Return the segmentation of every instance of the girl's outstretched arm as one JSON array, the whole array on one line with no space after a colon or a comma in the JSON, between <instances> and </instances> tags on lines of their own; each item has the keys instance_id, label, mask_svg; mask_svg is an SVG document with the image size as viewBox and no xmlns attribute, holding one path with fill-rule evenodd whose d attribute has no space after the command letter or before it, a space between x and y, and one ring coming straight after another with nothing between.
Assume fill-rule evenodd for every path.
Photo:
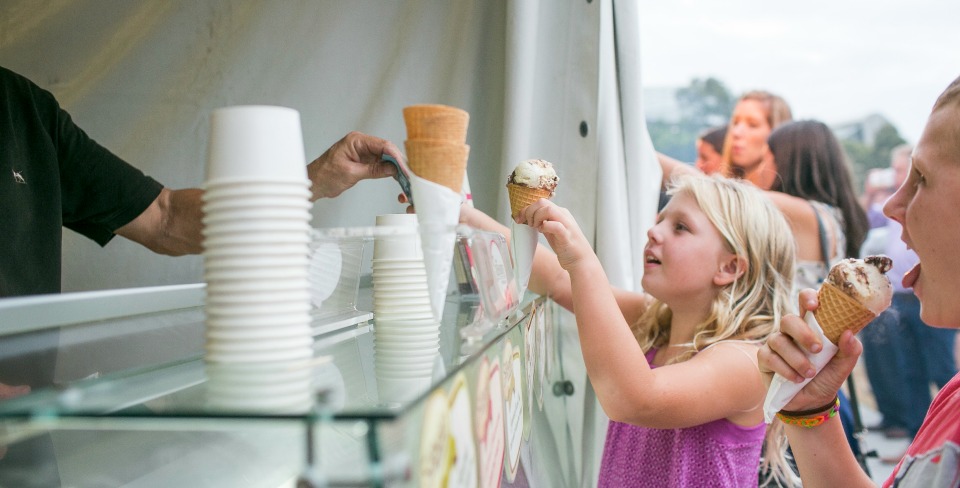
<instances>
[{"instance_id":1,"label":"girl's outstretched arm","mask_svg":"<svg viewBox=\"0 0 960 488\"><path fill-rule=\"evenodd\" d=\"M614 420L655 428L678 428L696 425L723 418L745 425L755 425L762 420L761 404L765 389L756 364L757 346L743 344L715 346L687 361L654 369L650 368L638 343L630 330L599 261L582 232L568 211L542 199L521 212L520 219L541 231L557 255L558 263L569 273L573 310L576 316L582 351L590 380L607 415Z\"/></svg>"},{"instance_id":2,"label":"girl's outstretched arm","mask_svg":"<svg viewBox=\"0 0 960 488\"><path fill-rule=\"evenodd\" d=\"M540 295L547 296L568 310L573 311L573 305L570 286L570 276L560 265L555 254L544 246L538 245L534 258L533 267L528 287L532 291ZM490 231L501 233L509 240L511 237L509 228L477 209L465 205L461 207L460 222L475 228ZM618 297L618 301L621 305L628 320L635 319L635 311L641 309L644 302L644 294L631 292L624 290L614 289L614 294Z\"/></svg>"}]
</instances>

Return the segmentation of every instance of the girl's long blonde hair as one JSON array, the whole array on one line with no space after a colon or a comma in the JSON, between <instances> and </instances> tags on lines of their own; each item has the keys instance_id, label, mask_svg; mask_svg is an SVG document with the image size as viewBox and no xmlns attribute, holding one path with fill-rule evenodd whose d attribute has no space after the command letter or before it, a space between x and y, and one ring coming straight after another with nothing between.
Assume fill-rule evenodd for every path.
<instances>
[{"instance_id":1,"label":"girl's long blonde hair","mask_svg":"<svg viewBox=\"0 0 960 488\"><path fill-rule=\"evenodd\" d=\"M727 250L745 259L747 268L742 276L720 290L708 316L696 328L692 347L688 353L677 358L677 362L685 360L710 345L725 340L764 341L773 331L783 314L789 313L796 252L794 239L790 228L782 214L759 190L739 181L717 176L684 175L675 180L668 191L670 195L684 194L692 197L723 238ZM671 312L665 304L655 300L632 328L644 351L663 346L669 340Z\"/></svg>"},{"instance_id":2,"label":"girl's long blonde hair","mask_svg":"<svg viewBox=\"0 0 960 488\"><path fill-rule=\"evenodd\" d=\"M691 196L722 236L727 250L745 259L747 267L743 275L721 289L713 303L709 315L696 327L693 341L688 350L670 362L685 361L712 344L727 340L764 341L775 331L782 317L791 311L791 291L794 275L796 254L795 241L790 228L783 215L761 191L743 182L718 176L684 175L674 180L667 194ZM786 440L778 420L767 431L762 462L758 469L764 475L760 485L776 484L792 486L794 477L786 459ZM672 313L667 305L654 299L632 328L644 352L668 343Z\"/></svg>"}]
</instances>

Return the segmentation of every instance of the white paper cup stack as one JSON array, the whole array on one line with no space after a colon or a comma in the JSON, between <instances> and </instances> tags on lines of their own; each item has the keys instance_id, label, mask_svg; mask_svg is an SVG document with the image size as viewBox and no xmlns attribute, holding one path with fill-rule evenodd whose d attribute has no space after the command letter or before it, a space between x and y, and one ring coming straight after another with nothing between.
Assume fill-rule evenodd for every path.
<instances>
[{"instance_id":1,"label":"white paper cup stack","mask_svg":"<svg viewBox=\"0 0 960 488\"><path fill-rule=\"evenodd\" d=\"M429 385L435 359L439 352L440 325L433 317L416 215L409 214L379 215L376 220L378 231L374 239L372 274L374 290L373 302L375 321L375 366L381 402L401 402L420 394Z\"/></svg>"},{"instance_id":2,"label":"white paper cup stack","mask_svg":"<svg viewBox=\"0 0 960 488\"><path fill-rule=\"evenodd\" d=\"M313 352L310 325L310 296L308 282L310 202L299 114L290 108L262 106L242 106L219 109L212 114L204 203L204 274L207 285L205 341L209 406L218 409L285 413L306 411L312 400L310 361Z\"/></svg>"}]
</instances>

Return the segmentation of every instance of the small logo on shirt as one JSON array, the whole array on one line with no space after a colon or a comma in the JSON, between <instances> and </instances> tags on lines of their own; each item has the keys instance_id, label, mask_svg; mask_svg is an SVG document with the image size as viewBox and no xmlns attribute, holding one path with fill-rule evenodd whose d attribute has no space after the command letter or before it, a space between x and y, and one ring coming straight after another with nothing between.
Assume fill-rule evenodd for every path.
<instances>
[{"instance_id":1,"label":"small logo on shirt","mask_svg":"<svg viewBox=\"0 0 960 488\"><path fill-rule=\"evenodd\" d=\"M19 184L26 184L26 182L24 178L21 173L15 170L12 170L13 177L15 182Z\"/></svg>"}]
</instances>

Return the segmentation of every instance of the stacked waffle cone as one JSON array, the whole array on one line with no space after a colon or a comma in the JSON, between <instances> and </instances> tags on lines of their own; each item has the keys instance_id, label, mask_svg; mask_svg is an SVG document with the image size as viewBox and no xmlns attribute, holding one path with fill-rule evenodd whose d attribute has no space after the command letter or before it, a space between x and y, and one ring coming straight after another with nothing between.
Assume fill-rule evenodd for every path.
<instances>
[{"instance_id":1,"label":"stacked waffle cone","mask_svg":"<svg viewBox=\"0 0 960 488\"><path fill-rule=\"evenodd\" d=\"M821 286L818 292L819 308L813 313L826 337L833 343L837 345L842 332L849 329L856 333L860 331L876 317L874 313L855 299L844 292L839 288L825 281Z\"/></svg>"},{"instance_id":2,"label":"stacked waffle cone","mask_svg":"<svg viewBox=\"0 0 960 488\"><path fill-rule=\"evenodd\" d=\"M461 193L470 148L466 143L466 134L470 115L465 111L455 107L433 104L406 106L402 111L408 135L405 144L409 168L418 176L449 188L457 193Z\"/></svg>"}]
</instances>

